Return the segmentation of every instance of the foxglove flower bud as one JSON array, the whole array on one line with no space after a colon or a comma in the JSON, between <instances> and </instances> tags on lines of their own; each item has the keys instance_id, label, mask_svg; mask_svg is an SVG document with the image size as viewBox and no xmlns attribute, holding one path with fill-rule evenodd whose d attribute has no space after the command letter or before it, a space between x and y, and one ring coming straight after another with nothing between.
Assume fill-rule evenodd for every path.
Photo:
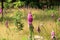
<instances>
[{"instance_id":1,"label":"foxglove flower bud","mask_svg":"<svg viewBox=\"0 0 60 40\"><path fill-rule=\"evenodd\" d=\"M8 29L8 21L6 20L5 24Z\"/></svg>"},{"instance_id":2,"label":"foxglove flower bud","mask_svg":"<svg viewBox=\"0 0 60 40\"><path fill-rule=\"evenodd\" d=\"M40 34L40 30L41 32L39 25L37 30Z\"/></svg>"},{"instance_id":3,"label":"foxglove flower bud","mask_svg":"<svg viewBox=\"0 0 60 40\"><path fill-rule=\"evenodd\" d=\"M29 12L28 15L28 23L29 25L32 24L33 18L31 12Z\"/></svg>"}]
</instances>

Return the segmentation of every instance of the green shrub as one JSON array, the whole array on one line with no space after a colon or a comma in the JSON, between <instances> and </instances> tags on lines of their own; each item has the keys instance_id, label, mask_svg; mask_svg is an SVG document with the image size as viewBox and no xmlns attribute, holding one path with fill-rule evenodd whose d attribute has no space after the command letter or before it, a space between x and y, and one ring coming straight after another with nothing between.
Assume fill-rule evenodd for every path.
<instances>
[{"instance_id":1,"label":"green shrub","mask_svg":"<svg viewBox=\"0 0 60 40\"><path fill-rule=\"evenodd\" d=\"M9 3L13 0L5 0L5 2Z\"/></svg>"},{"instance_id":2,"label":"green shrub","mask_svg":"<svg viewBox=\"0 0 60 40\"><path fill-rule=\"evenodd\" d=\"M11 1L13 0L5 0L4 4L4 8L10 8L11 4Z\"/></svg>"},{"instance_id":3,"label":"green shrub","mask_svg":"<svg viewBox=\"0 0 60 40\"><path fill-rule=\"evenodd\" d=\"M22 18L22 12L18 11L16 11L15 20L15 24L16 26L19 30L23 30L23 25L22 20L21 16Z\"/></svg>"},{"instance_id":4,"label":"green shrub","mask_svg":"<svg viewBox=\"0 0 60 40\"><path fill-rule=\"evenodd\" d=\"M24 2L18 1L16 2L13 3L13 4L15 8L20 7L25 5Z\"/></svg>"}]
</instances>

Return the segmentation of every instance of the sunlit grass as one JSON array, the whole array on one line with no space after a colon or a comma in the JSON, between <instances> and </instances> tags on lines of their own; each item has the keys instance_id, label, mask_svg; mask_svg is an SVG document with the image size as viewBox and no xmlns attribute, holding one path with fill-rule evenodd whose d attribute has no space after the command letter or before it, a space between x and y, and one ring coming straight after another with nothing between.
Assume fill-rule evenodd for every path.
<instances>
[{"instance_id":1,"label":"sunlit grass","mask_svg":"<svg viewBox=\"0 0 60 40\"><path fill-rule=\"evenodd\" d=\"M4 26L0 25L3 27L0 27L0 35L1 33L0 37L2 38L6 38L8 40L9 39L10 40L25 40L26 39L27 40L28 38L29 32L29 28L26 20L22 21L24 22L24 27L22 31L18 31L15 25L13 24L9 24L10 29L12 31L9 31L9 29L6 28L4 24L2 25ZM49 39L50 39L50 35L52 34L50 34L52 30L53 29L54 29L56 33L56 23L52 21L41 21L37 20L39 21L33 21L34 31L34 35L41 35L42 36L48 40ZM44 26L39 28L41 28L41 30L40 34L38 34L37 30L38 24L39 26L42 22ZM43 29L43 27L44 27L44 28ZM25 35L26 35L26 36L25 37ZM24 38L25 39L23 39L23 38ZM48 39L47 39L47 38L48 38Z\"/></svg>"},{"instance_id":2,"label":"sunlit grass","mask_svg":"<svg viewBox=\"0 0 60 40\"><path fill-rule=\"evenodd\" d=\"M27 19L28 9L24 8L21 8L20 10L22 13L23 14L22 21L24 23L24 27L22 31L19 31L15 25L14 22L14 20L8 17L10 17L14 18L12 17L16 14L14 14L17 9L10 9L6 10L5 9L6 13L4 11L5 15L4 13L4 18L5 18L3 24L0 23L0 36L1 40L28 40L29 32L28 22ZM55 14L59 13L55 10L45 10L45 11L38 9L32 9L30 8L31 11L33 15L34 20L33 21L34 31L34 35L39 35L43 36L46 40L51 40L51 31L54 30L56 34L57 37L60 38L60 33L59 35L60 31L59 33L60 29L58 28L60 28L58 25L57 27L56 21L57 19L50 18L52 17L50 16L54 11L54 15ZM5 27L5 20L7 19L6 17L7 17L12 20L9 21L9 26L10 30ZM40 34L38 34L37 29L37 27L41 24L43 24L43 27L41 27L40 26L41 30ZM57 14L57 16L58 16L58 15ZM57 28L57 29L56 30L56 28ZM59 30L59 31L58 32L58 30Z\"/></svg>"}]
</instances>

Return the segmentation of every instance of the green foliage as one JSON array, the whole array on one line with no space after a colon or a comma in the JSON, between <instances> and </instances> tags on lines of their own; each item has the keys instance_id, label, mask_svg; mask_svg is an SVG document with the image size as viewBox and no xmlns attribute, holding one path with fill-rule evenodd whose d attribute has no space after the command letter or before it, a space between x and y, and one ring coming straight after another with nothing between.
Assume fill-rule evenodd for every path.
<instances>
[{"instance_id":1,"label":"green foliage","mask_svg":"<svg viewBox=\"0 0 60 40\"><path fill-rule=\"evenodd\" d=\"M44 0L41 0L41 1L40 0L5 0L5 2L9 4L9 3L12 3L11 5L13 4L14 7L22 7L22 6L26 6L27 5L27 6L31 6L31 7L38 7L38 8L42 8L45 5L49 6L49 9L51 7L51 4L52 6L56 5L56 6L59 6L60 4L59 2L56 1L49 0L49 1L44 1ZM53 9L54 7L52 7ZM13 3L12 2L13 2Z\"/></svg>"},{"instance_id":2,"label":"green foliage","mask_svg":"<svg viewBox=\"0 0 60 40\"><path fill-rule=\"evenodd\" d=\"M7 2L4 2L4 8L10 8L11 4L10 6L12 0L4 0Z\"/></svg>"},{"instance_id":3,"label":"green foliage","mask_svg":"<svg viewBox=\"0 0 60 40\"><path fill-rule=\"evenodd\" d=\"M31 7L38 7L36 2L34 2L36 3L32 2L28 5Z\"/></svg>"},{"instance_id":4,"label":"green foliage","mask_svg":"<svg viewBox=\"0 0 60 40\"><path fill-rule=\"evenodd\" d=\"M28 39L25 35L24 37L23 35L22 40L28 40Z\"/></svg>"},{"instance_id":5,"label":"green foliage","mask_svg":"<svg viewBox=\"0 0 60 40\"><path fill-rule=\"evenodd\" d=\"M4 0L8 3L9 3L13 0Z\"/></svg>"},{"instance_id":6,"label":"green foliage","mask_svg":"<svg viewBox=\"0 0 60 40\"><path fill-rule=\"evenodd\" d=\"M13 4L15 8L20 7L24 5L24 2L18 1L16 2L13 3Z\"/></svg>"},{"instance_id":7,"label":"green foliage","mask_svg":"<svg viewBox=\"0 0 60 40\"><path fill-rule=\"evenodd\" d=\"M58 19L56 24L59 26L60 26L60 20L59 22Z\"/></svg>"},{"instance_id":8,"label":"green foliage","mask_svg":"<svg viewBox=\"0 0 60 40\"><path fill-rule=\"evenodd\" d=\"M6 38L2 38L2 40L6 40Z\"/></svg>"},{"instance_id":9,"label":"green foliage","mask_svg":"<svg viewBox=\"0 0 60 40\"><path fill-rule=\"evenodd\" d=\"M23 30L23 24L21 20L22 20L21 16L22 18L22 13L19 11L17 11L15 17L15 24L16 26L19 30Z\"/></svg>"},{"instance_id":10,"label":"green foliage","mask_svg":"<svg viewBox=\"0 0 60 40\"><path fill-rule=\"evenodd\" d=\"M4 6L4 8L9 8L9 4L7 3L5 3Z\"/></svg>"}]
</instances>

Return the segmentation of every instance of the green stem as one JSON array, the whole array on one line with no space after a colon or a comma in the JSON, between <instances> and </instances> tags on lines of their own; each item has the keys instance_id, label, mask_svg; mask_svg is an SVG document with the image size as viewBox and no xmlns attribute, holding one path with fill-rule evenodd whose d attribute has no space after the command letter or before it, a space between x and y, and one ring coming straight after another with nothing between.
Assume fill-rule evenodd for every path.
<instances>
[{"instance_id":1,"label":"green stem","mask_svg":"<svg viewBox=\"0 0 60 40\"><path fill-rule=\"evenodd\" d=\"M28 26L31 26L29 27L30 31L30 40L34 40L32 39L33 35L33 25L32 24Z\"/></svg>"},{"instance_id":2,"label":"green stem","mask_svg":"<svg viewBox=\"0 0 60 40\"><path fill-rule=\"evenodd\" d=\"M32 40L32 30L30 33L30 40Z\"/></svg>"},{"instance_id":3,"label":"green stem","mask_svg":"<svg viewBox=\"0 0 60 40\"><path fill-rule=\"evenodd\" d=\"M3 20L3 0L1 1L2 3L2 22Z\"/></svg>"}]
</instances>

